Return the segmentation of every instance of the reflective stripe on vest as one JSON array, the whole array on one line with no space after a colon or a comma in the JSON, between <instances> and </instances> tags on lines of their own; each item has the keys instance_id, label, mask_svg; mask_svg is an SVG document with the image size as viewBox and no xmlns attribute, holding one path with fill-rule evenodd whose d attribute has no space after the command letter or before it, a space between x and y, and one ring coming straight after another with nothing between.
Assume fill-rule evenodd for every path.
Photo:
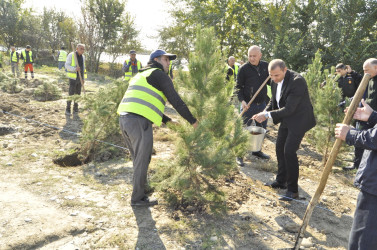
<instances>
[{"instance_id":1,"label":"reflective stripe on vest","mask_svg":"<svg viewBox=\"0 0 377 250\"><path fill-rule=\"evenodd\" d=\"M158 90L148 83L146 78L155 70L160 70L156 68L152 68L137 74L131 79L130 84L118 108L117 113L120 114L126 112L128 112L140 115L146 118L159 127L161 124L167 98L165 96L162 91Z\"/></svg>"},{"instance_id":2,"label":"reflective stripe on vest","mask_svg":"<svg viewBox=\"0 0 377 250\"><path fill-rule=\"evenodd\" d=\"M128 72L125 72L125 79L128 80L131 78L132 78L132 65L130 65L129 70ZM140 61L137 61L137 67L138 71L140 70L141 66L141 65ZM126 60L126 65L128 64L130 60Z\"/></svg>"},{"instance_id":3,"label":"reflective stripe on vest","mask_svg":"<svg viewBox=\"0 0 377 250\"><path fill-rule=\"evenodd\" d=\"M67 71L67 74L68 78L75 80L76 80L78 75L77 76L77 72L73 72ZM87 79L87 75L86 70L85 62L83 59L84 71L84 79ZM76 67L74 59L74 54L72 54L72 58L71 65L72 67ZM77 52L73 52L71 53L75 53Z\"/></svg>"},{"instance_id":4,"label":"reflective stripe on vest","mask_svg":"<svg viewBox=\"0 0 377 250\"><path fill-rule=\"evenodd\" d=\"M17 58L18 60L17 56L17 52L16 51L12 52L13 51L10 52L11 62L17 62ZM13 52L13 56L12 54Z\"/></svg>"},{"instance_id":5,"label":"reflective stripe on vest","mask_svg":"<svg viewBox=\"0 0 377 250\"><path fill-rule=\"evenodd\" d=\"M34 62L33 61L32 56L32 51L29 51L28 55L29 54L30 63ZM24 62L26 62L26 51L24 50L22 50L23 58L24 58Z\"/></svg>"},{"instance_id":6,"label":"reflective stripe on vest","mask_svg":"<svg viewBox=\"0 0 377 250\"><path fill-rule=\"evenodd\" d=\"M63 50L60 50L58 61L64 61L65 62L67 58L67 52Z\"/></svg>"}]
</instances>

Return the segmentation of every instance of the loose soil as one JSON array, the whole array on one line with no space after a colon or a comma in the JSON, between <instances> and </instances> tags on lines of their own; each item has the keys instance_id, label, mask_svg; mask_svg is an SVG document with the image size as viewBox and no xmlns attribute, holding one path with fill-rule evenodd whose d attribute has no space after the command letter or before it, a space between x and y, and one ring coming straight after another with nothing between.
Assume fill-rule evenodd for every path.
<instances>
[{"instance_id":1,"label":"loose soil","mask_svg":"<svg viewBox=\"0 0 377 250\"><path fill-rule=\"evenodd\" d=\"M65 115L65 99L39 103L24 91L17 94L0 93L0 110L13 114L0 113L0 249L208 249L276 249L292 247L307 206L317 187L321 173L321 156L304 140L298 152L300 164L300 201L282 202L277 199L285 190L276 190L263 186L264 182L273 180L276 170L275 143L278 127L270 124L262 151L272 156L269 161L257 159L249 152L244 165L232 177L219 180L227 194L227 215L212 215L189 206L184 209L175 209L167 205L160 193L154 191L153 196L159 199L159 205L151 208L131 208L130 201L132 186L132 163L126 156L98 163L92 162L74 167L64 167L53 163L53 159L72 152L78 145L79 139L75 133L79 132L85 118L82 112L73 117ZM340 170L353 156L349 153L343 153L333 170L319 205L314 211L302 246L307 249L346 249L358 192L352 185L354 172L345 173ZM155 130L154 147L157 153L152 156L151 171L160 160L168 161L174 159L174 145L169 139L169 128L163 127ZM86 84L86 92L95 91L101 86L89 80ZM172 117L179 117L169 108ZM27 86L34 86L30 80ZM45 76L36 74L36 78ZM58 130L52 127L65 129Z\"/></svg>"}]
</instances>

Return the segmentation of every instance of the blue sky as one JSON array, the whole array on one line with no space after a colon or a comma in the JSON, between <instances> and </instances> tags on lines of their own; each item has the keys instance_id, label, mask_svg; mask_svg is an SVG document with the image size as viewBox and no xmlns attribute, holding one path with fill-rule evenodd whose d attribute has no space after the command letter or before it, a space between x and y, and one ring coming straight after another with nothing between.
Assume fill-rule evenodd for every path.
<instances>
[{"instance_id":1,"label":"blue sky","mask_svg":"<svg viewBox=\"0 0 377 250\"><path fill-rule=\"evenodd\" d=\"M136 20L136 25L140 32L139 38L143 46L151 50L157 49L158 45L158 39L151 37L158 36L157 30L169 24L169 14L167 13L168 5L165 0L128 0L126 6L126 10L134 16ZM77 18L81 16L80 12L81 10L79 1L75 0L25 0L23 7L33 8L37 12L41 12L44 7L49 8L53 8L65 11L69 15Z\"/></svg>"}]
</instances>

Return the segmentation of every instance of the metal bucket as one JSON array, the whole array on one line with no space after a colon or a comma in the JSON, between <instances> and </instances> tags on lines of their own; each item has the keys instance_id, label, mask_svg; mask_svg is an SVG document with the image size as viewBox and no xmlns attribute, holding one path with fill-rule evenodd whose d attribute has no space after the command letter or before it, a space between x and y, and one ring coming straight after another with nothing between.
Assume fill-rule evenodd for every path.
<instances>
[{"instance_id":1,"label":"metal bucket","mask_svg":"<svg viewBox=\"0 0 377 250\"><path fill-rule=\"evenodd\" d=\"M262 127L254 126L255 123L246 128L250 133L251 134L250 145L250 151L252 152L256 152L261 151L264 138L267 130Z\"/></svg>"}]
</instances>

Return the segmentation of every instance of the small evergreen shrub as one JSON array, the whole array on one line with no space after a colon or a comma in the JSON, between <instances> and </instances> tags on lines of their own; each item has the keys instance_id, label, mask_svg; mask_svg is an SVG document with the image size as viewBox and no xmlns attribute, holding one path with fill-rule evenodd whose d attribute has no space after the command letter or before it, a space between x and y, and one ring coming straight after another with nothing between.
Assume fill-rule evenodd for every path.
<instances>
[{"instance_id":1,"label":"small evergreen shrub","mask_svg":"<svg viewBox=\"0 0 377 250\"><path fill-rule=\"evenodd\" d=\"M34 92L34 98L39 101L51 101L60 99L62 94L61 93L61 89L53 82L44 81L41 85L38 86Z\"/></svg>"}]
</instances>

